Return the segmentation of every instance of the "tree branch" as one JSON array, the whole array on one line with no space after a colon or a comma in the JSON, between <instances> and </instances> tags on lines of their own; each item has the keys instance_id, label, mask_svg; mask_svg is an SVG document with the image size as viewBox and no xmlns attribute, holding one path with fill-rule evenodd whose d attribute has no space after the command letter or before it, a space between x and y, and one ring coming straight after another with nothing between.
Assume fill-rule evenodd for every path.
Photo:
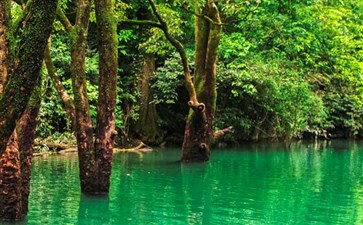
<instances>
[{"instance_id":1,"label":"tree branch","mask_svg":"<svg viewBox=\"0 0 363 225\"><path fill-rule=\"evenodd\" d=\"M161 27L160 28L164 33L169 42L174 46L180 55L183 67L186 86L190 99L188 103L188 105L194 109L198 109L200 111L204 111L205 107L203 103L199 103L197 99L197 97L194 85L191 76L187 59L187 56L185 50L183 46L169 31L168 26L166 22L158 11L156 5L153 0L148 0L151 5L153 12L157 18L160 23Z\"/></svg>"},{"instance_id":2,"label":"tree branch","mask_svg":"<svg viewBox=\"0 0 363 225\"><path fill-rule=\"evenodd\" d=\"M72 123L72 128L74 132L75 130L75 110L73 101L70 98L65 88L56 74L56 70L50 54L50 44L49 42L45 50L45 52L44 59L48 73L52 81L55 88L56 88L57 92L61 99L68 116Z\"/></svg>"},{"instance_id":3,"label":"tree branch","mask_svg":"<svg viewBox=\"0 0 363 225\"><path fill-rule=\"evenodd\" d=\"M71 23L68 19L66 15L65 15L63 11L59 6L57 9L57 18L62 24L67 32L70 32L72 28L73 27Z\"/></svg>"}]
</instances>

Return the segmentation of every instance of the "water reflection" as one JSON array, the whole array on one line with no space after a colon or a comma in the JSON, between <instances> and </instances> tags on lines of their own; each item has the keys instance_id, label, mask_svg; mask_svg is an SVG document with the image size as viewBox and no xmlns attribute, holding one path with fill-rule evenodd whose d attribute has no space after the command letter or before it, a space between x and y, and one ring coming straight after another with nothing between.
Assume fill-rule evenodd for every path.
<instances>
[{"instance_id":1,"label":"water reflection","mask_svg":"<svg viewBox=\"0 0 363 225\"><path fill-rule=\"evenodd\" d=\"M109 208L109 198L106 196L89 196L81 195L79 203L78 215L78 219L77 224L80 225L86 225L93 224L102 225L111 224L111 218Z\"/></svg>"}]
</instances>

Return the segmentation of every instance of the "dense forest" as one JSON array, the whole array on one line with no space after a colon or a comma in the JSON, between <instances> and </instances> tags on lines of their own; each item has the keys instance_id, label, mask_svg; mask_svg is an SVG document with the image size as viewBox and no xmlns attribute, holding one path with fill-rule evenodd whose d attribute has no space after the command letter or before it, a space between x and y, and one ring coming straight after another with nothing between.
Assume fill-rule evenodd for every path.
<instances>
[{"instance_id":1,"label":"dense forest","mask_svg":"<svg viewBox=\"0 0 363 225\"><path fill-rule=\"evenodd\" d=\"M287 141L303 138L360 138L363 134L363 3L359 0L285 0L228 0L224 1L180 0L163 1L111 0L2 0L0 4L0 155L0 218L12 220L23 219L27 212L32 147L35 140L42 148L52 141L77 144L80 167L81 190L87 194L103 194L109 191L113 149L115 145L131 147L141 142L151 146L182 146L181 162L208 161L211 150L215 145L224 146L250 141Z\"/></svg>"},{"instance_id":2,"label":"dense forest","mask_svg":"<svg viewBox=\"0 0 363 225\"><path fill-rule=\"evenodd\" d=\"M218 3L222 28L218 51L216 82L217 90L216 109L214 125L216 129L223 129L233 125L233 132L224 138L224 142L235 143L267 139L272 140L282 140L302 137L303 134L327 138L342 137L359 137L362 133L362 19L362 3L355 1L232 1ZM158 145L164 142L169 145L182 143L189 108L187 104L189 97L180 56L177 50L156 24L158 20L147 2L129 1L131 2L116 2L114 10L117 21L118 55L118 76L116 114L117 140L122 145L133 139L139 139L151 145ZM59 97L67 91L70 101L73 99L70 60L70 45L71 37L59 20L56 20L51 38L50 58L54 66L43 67L42 73L46 74L43 82L44 90L37 133L38 137L65 136L72 132L72 123L67 114L67 101ZM190 73L195 76L197 60L197 44L194 36L196 29L195 19L197 18L193 3L181 2L158 2L157 7L169 28L168 32L183 45L188 62ZM98 88L98 71L97 36L95 16L91 13L86 53L87 92L90 106L90 114L94 124L96 119ZM63 11L70 20L75 19L76 3L67 1L59 4ZM54 85L59 81L65 89ZM150 24L140 22L149 20Z\"/></svg>"}]
</instances>

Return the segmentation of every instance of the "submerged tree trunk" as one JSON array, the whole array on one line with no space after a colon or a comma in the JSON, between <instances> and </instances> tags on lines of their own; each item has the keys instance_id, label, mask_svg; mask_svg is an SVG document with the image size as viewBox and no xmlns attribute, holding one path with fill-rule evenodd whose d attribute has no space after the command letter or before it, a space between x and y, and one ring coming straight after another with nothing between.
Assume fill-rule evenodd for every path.
<instances>
[{"instance_id":1,"label":"submerged tree trunk","mask_svg":"<svg viewBox=\"0 0 363 225\"><path fill-rule=\"evenodd\" d=\"M26 217L28 210L28 199L30 191L31 164L32 148L35 137L35 131L37 123L37 119L40 107L41 95L40 81L38 86L34 91L30 99L28 106L17 124L16 129L13 133L12 136L8 142L6 149L0 160L0 220L18 221L23 219Z\"/></svg>"},{"instance_id":2,"label":"submerged tree trunk","mask_svg":"<svg viewBox=\"0 0 363 225\"><path fill-rule=\"evenodd\" d=\"M87 95L85 65L86 45L91 5L91 0L78 0L76 21L74 27L69 21L62 11L58 10L58 17L71 37L71 63L72 85L74 96L75 124L79 161L81 191L85 194L95 195L100 194L107 194L109 190L112 161L112 152L116 135L115 124L116 91L117 83L117 39L116 22L113 16L113 0L100 0L96 1L96 14L99 36L99 84L99 94L97 110L97 125L94 136L90 112L89 103Z\"/></svg>"},{"instance_id":3,"label":"submerged tree trunk","mask_svg":"<svg viewBox=\"0 0 363 225\"><path fill-rule=\"evenodd\" d=\"M112 158L115 136L116 138L117 133L115 129L115 111L116 105L117 83L118 57L118 53L117 26L116 19L113 15L113 0L96 0L95 4L97 25L99 40L98 46L99 58L99 91L97 111L97 124L95 142L95 156L97 173L98 185L96 192L101 193L108 193L110 185L110 178L112 166Z\"/></svg>"},{"instance_id":4,"label":"submerged tree trunk","mask_svg":"<svg viewBox=\"0 0 363 225\"><path fill-rule=\"evenodd\" d=\"M21 212L22 218L25 218L28 212L28 202L30 191L30 187L31 171L33 147L34 142L36 135L36 127L40 118L38 117L41 104L41 94L42 92L40 80L38 87L33 93L27 108L18 122L16 130L18 134L18 142L20 153L21 179L21 189L22 193L21 198Z\"/></svg>"},{"instance_id":5,"label":"submerged tree trunk","mask_svg":"<svg viewBox=\"0 0 363 225\"><path fill-rule=\"evenodd\" d=\"M36 118L38 114L40 103L40 98L36 98L37 89L33 90L39 79L39 72L43 57L44 48L51 31L57 5L57 1L53 1L33 0L29 6L29 14L19 46L16 67L12 68L15 64L13 57L9 49L9 43L7 39L0 38L1 51L1 60L0 69L2 73L1 80L2 85L8 83L5 89L1 88L0 93L0 153L1 157L0 162L0 220L7 220L11 221L22 220L26 216L28 209L28 201L30 181L31 151L35 135ZM6 24L10 22L10 16L4 17L1 16L0 29L6 28ZM10 10L2 4L9 4L8 0L0 2L0 13L5 9ZM28 104L28 108L24 114L23 111ZM16 122L21 115L23 115L17 123ZM11 139L7 136L12 133ZM19 149L24 152L20 155ZM10 81L7 80L10 74Z\"/></svg>"},{"instance_id":6,"label":"submerged tree trunk","mask_svg":"<svg viewBox=\"0 0 363 225\"><path fill-rule=\"evenodd\" d=\"M20 159L18 142L16 132L14 132L7 144L6 151L2 156L0 160L0 220L10 221L11 220L22 220L21 207L21 180Z\"/></svg>"},{"instance_id":7,"label":"submerged tree trunk","mask_svg":"<svg viewBox=\"0 0 363 225\"><path fill-rule=\"evenodd\" d=\"M44 55L44 50L51 32L57 6L57 0L34 0L30 2L29 11L29 15L27 18L27 22L23 32L23 36L19 44L18 64L13 72L10 76L8 83L0 100L0 154L1 156L4 152L8 141L16 126L16 121L20 118L26 107L30 97L39 77L39 73Z\"/></svg>"},{"instance_id":8,"label":"submerged tree trunk","mask_svg":"<svg viewBox=\"0 0 363 225\"><path fill-rule=\"evenodd\" d=\"M151 103L152 99L152 91L150 86L150 82L155 71L155 56L152 54L145 54L143 57L143 64L139 79L140 103L139 117L138 122L136 126L136 130L141 137L141 140L146 143L155 143L158 133L157 121L158 117L155 104Z\"/></svg>"},{"instance_id":9,"label":"submerged tree trunk","mask_svg":"<svg viewBox=\"0 0 363 225\"><path fill-rule=\"evenodd\" d=\"M197 88L197 99L205 105L205 109L201 110L198 110L192 107L189 113L186 124L181 162L208 161L210 156L210 147L214 140L214 116L216 105L216 69L218 49L222 28L221 21L218 9L214 2L209 2L204 5L200 5L196 4L196 14L201 15L203 10L205 12L207 17L197 16L196 21L195 37L196 43L196 55L195 64L194 83Z\"/></svg>"},{"instance_id":10,"label":"submerged tree trunk","mask_svg":"<svg viewBox=\"0 0 363 225\"><path fill-rule=\"evenodd\" d=\"M71 62L72 84L76 116L76 134L79 160L81 191L84 193L94 192L95 187L94 182L95 178L94 163L93 129L89 108L89 104L87 95L86 84L85 59L86 49L86 43L87 37L91 3L90 0L78 0L77 14L75 26L70 30L71 40Z\"/></svg>"},{"instance_id":11,"label":"submerged tree trunk","mask_svg":"<svg viewBox=\"0 0 363 225\"><path fill-rule=\"evenodd\" d=\"M210 156L210 145L214 142L216 133L220 136L231 131L231 128L227 128L219 132L214 132L214 116L216 105L216 70L218 47L221 36L222 28L222 24L219 12L215 1L208 1L201 5L196 0L196 17L195 30L196 52L194 82L193 82L190 74L189 67L185 50L181 43L170 34L168 26L166 22L158 11L153 0L149 0L150 5L160 24L155 23L151 21L140 21L139 24L151 25L159 28L164 31L165 36L176 49L180 55L183 67L186 87L190 99L188 103L190 110L186 124L184 140L183 144L181 162L195 162L208 161Z\"/></svg>"}]
</instances>

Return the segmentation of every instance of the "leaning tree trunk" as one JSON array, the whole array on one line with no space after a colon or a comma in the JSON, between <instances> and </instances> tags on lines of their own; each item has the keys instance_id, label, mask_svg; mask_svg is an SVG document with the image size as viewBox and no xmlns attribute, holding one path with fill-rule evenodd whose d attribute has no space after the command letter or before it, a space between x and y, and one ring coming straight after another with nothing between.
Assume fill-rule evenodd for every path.
<instances>
[{"instance_id":1,"label":"leaning tree trunk","mask_svg":"<svg viewBox=\"0 0 363 225\"><path fill-rule=\"evenodd\" d=\"M117 83L118 53L117 26L116 19L113 15L113 0L96 0L95 3L97 25L99 40L98 46L99 58L99 91L97 111L97 124L95 142L95 156L97 173L96 178L98 179L97 192L100 193L108 193L110 185L110 178L112 166L112 157L114 144L114 140L117 134L115 127L115 113L116 103Z\"/></svg>"},{"instance_id":2,"label":"leaning tree trunk","mask_svg":"<svg viewBox=\"0 0 363 225\"><path fill-rule=\"evenodd\" d=\"M34 139L35 123L32 123L30 118L36 118L39 108L40 100L34 100L30 95L39 79L39 73L44 51L45 41L49 36L51 31L57 5L57 1L51 1L35 0L30 3L23 34L19 45L16 68L13 73L12 71L14 65L12 53L8 50L9 43L7 39L0 38L1 51L1 85L8 83L4 91L3 87L0 92L4 92L0 99L0 103L1 107L0 112L0 153L1 157L0 162L0 219L13 221L25 218L27 211L27 206L29 191L30 171L29 156L25 161L19 153L19 149L23 150L25 155L31 151L32 145ZM7 30L2 29L10 20L10 16L2 17L0 28L3 32ZM5 3L9 4L8 0L0 2L0 15L8 7L3 7ZM29 117L29 112L23 113L24 109L28 103L30 97L29 110L34 114ZM19 132L14 131L16 120L23 114L16 126ZM19 140L17 135L18 132L22 133ZM12 138L8 138L9 133L12 133ZM10 73L10 81L8 79ZM4 148L6 149L3 155Z\"/></svg>"},{"instance_id":3,"label":"leaning tree trunk","mask_svg":"<svg viewBox=\"0 0 363 225\"><path fill-rule=\"evenodd\" d=\"M32 0L29 7L29 12L26 25L24 29L22 37L19 44L18 55L18 64L13 72L10 76L8 83L0 100L0 154L1 156L4 152L8 141L16 126L16 121L20 118L26 107L30 97L39 77L39 73L44 55L44 50L51 32L57 6L57 0Z\"/></svg>"},{"instance_id":4,"label":"leaning tree trunk","mask_svg":"<svg viewBox=\"0 0 363 225\"><path fill-rule=\"evenodd\" d=\"M18 221L23 219L26 217L28 210L28 201L30 190L31 167L32 149L35 137L35 131L38 120L38 116L41 100L41 85L40 81L38 86L34 91L30 99L28 106L17 124L16 129L13 133L9 141L5 152L0 159L0 220Z\"/></svg>"},{"instance_id":5,"label":"leaning tree trunk","mask_svg":"<svg viewBox=\"0 0 363 225\"><path fill-rule=\"evenodd\" d=\"M55 88L62 102L68 118L71 122L72 130L76 132L75 123L76 125L75 118L75 113L74 104L72 100L69 96L66 90L66 89L61 82L60 78L57 76L55 67L51 57L50 47L50 40L45 51L44 61L48 72L48 74L52 81L53 85Z\"/></svg>"},{"instance_id":6,"label":"leaning tree trunk","mask_svg":"<svg viewBox=\"0 0 363 225\"><path fill-rule=\"evenodd\" d=\"M216 69L218 49L222 28L220 16L217 7L212 1L203 6L196 5L196 14L200 16L202 11L206 12L207 17L197 16L196 21L195 37L196 41L196 52L194 82L197 89L197 99L204 104L205 108L199 111L198 108L192 107L189 113L186 124L184 140L183 145L181 162L208 161L210 156L210 147L214 140L214 117L216 105Z\"/></svg>"},{"instance_id":7,"label":"leaning tree trunk","mask_svg":"<svg viewBox=\"0 0 363 225\"><path fill-rule=\"evenodd\" d=\"M25 218L28 212L28 202L30 191L30 186L33 146L36 135L36 127L40 118L38 117L41 104L41 93L42 95L41 81L39 81L38 87L34 91L29 102L28 106L20 119L17 124L16 131L18 135L18 144L20 152L21 179L21 192L22 190L21 199L21 212L22 218Z\"/></svg>"},{"instance_id":8,"label":"leaning tree trunk","mask_svg":"<svg viewBox=\"0 0 363 225\"><path fill-rule=\"evenodd\" d=\"M22 219L21 206L21 198L22 194L21 189L21 178L20 159L18 142L16 133L15 131L9 140L5 151L0 160L0 221L16 221Z\"/></svg>"}]
</instances>

